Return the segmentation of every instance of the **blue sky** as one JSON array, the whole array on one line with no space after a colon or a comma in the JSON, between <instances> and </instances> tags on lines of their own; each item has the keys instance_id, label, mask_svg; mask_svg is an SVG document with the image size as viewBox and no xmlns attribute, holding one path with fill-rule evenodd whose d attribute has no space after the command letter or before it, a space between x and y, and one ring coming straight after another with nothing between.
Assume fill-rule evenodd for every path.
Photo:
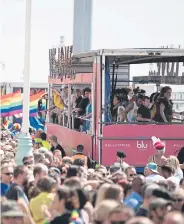
<instances>
[{"instance_id":1,"label":"blue sky","mask_svg":"<svg viewBox=\"0 0 184 224\"><path fill-rule=\"evenodd\" d=\"M103 0L93 0L93 18L92 45L92 49L103 48L146 47L158 47L164 45L171 45L178 46L180 43L184 48L184 1L182 0ZM46 81L48 74L48 49L54 45L58 44L60 35L65 36L66 44L72 44L73 32L73 0L32 0L32 32L31 55L31 80L36 81ZM0 80L19 80L23 71L24 45L24 22L25 0L0 0L2 3L0 6L1 43L0 60L5 61L5 66L4 77ZM142 68L138 71L134 70L135 75L146 71Z\"/></svg>"}]
</instances>

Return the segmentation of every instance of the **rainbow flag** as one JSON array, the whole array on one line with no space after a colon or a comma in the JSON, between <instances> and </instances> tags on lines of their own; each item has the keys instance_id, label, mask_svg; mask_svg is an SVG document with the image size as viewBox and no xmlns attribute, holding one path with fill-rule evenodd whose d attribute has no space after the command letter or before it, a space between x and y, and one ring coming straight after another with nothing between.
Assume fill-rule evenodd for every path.
<instances>
[{"instance_id":1,"label":"rainbow flag","mask_svg":"<svg viewBox=\"0 0 184 224\"><path fill-rule=\"evenodd\" d=\"M44 91L42 91L38 93L31 96L30 97L30 115L31 117L36 116L36 115L38 111L38 101L47 93Z\"/></svg>"},{"instance_id":2,"label":"rainbow flag","mask_svg":"<svg viewBox=\"0 0 184 224\"><path fill-rule=\"evenodd\" d=\"M1 117L17 115L22 113L23 111L23 102L22 98L21 91L16 91L18 92L14 93L7 94L1 97L0 100ZM30 115L31 117L36 116L36 115L38 111L38 101L47 93L44 91L41 92L30 96Z\"/></svg>"},{"instance_id":3,"label":"rainbow flag","mask_svg":"<svg viewBox=\"0 0 184 224\"><path fill-rule=\"evenodd\" d=\"M7 116L11 116L15 114L21 113L22 109L22 102L21 91L18 91L14 93L11 93L4 95L0 97L0 106L1 116L3 117Z\"/></svg>"}]
</instances>

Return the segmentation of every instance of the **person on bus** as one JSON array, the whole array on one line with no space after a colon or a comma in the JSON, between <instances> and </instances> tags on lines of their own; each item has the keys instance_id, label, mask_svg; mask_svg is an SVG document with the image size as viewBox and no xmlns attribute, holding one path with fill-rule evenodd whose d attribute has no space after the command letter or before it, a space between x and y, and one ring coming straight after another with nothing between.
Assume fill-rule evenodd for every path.
<instances>
[{"instance_id":1,"label":"person on bus","mask_svg":"<svg viewBox=\"0 0 184 224\"><path fill-rule=\"evenodd\" d=\"M75 108L79 108L79 106L82 100L82 94L81 89L77 89L75 90L74 101L74 106Z\"/></svg>"},{"instance_id":2,"label":"person on bus","mask_svg":"<svg viewBox=\"0 0 184 224\"><path fill-rule=\"evenodd\" d=\"M76 89L75 94L74 111L73 109L74 116L77 111L75 110L79 108L80 108L80 104L82 100L83 99L81 90L80 89ZM79 130L79 128L81 124L81 120L79 118L75 117L74 120L74 128L75 130Z\"/></svg>"},{"instance_id":3,"label":"person on bus","mask_svg":"<svg viewBox=\"0 0 184 224\"><path fill-rule=\"evenodd\" d=\"M86 87L83 91L83 97L80 103L79 104L78 108L76 108L75 107L74 112L77 112L78 116L81 117L85 115L86 113L86 109L90 101L89 98L90 93L91 95L91 89L87 87L87 89ZM82 119L79 124L78 122L78 126L75 126L76 129L78 129L81 127L79 126L83 124L83 123Z\"/></svg>"},{"instance_id":4,"label":"person on bus","mask_svg":"<svg viewBox=\"0 0 184 224\"><path fill-rule=\"evenodd\" d=\"M91 124L92 110L92 96L93 95L89 94L89 102L86 108L86 112L85 116L82 117L83 120L84 118L83 127L83 131L87 132L87 131L89 132L91 128Z\"/></svg>"},{"instance_id":5,"label":"person on bus","mask_svg":"<svg viewBox=\"0 0 184 224\"><path fill-rule=\"evenodd\" d=\"M113 106L114 106L112 110L112 121L115 122L124 122L126 118L125 109L126 108L122 105L122 101L120 96L119 95L115 95L117 96L114 96L113 101Z\"/></svg>"},{"instance_id":6,"label":"person on bus","mask_svg":"<svg viewBox=\"0 0 184 224\"><path fill-rule=\"evenodd\" d=\"M142 101L142 105L138 108L137 113L137 121L140 122L151 122L152 118L151 120L151 112L149 108L150 102L150 98L147 96L143 96Z\"/></svg>"},{"instance_id":7,"label":"person on bus","mask_svg":"<svg viewBox=\"0 0 184 224\"><path fill-rule=\"evenodd\" d=\"M160 94L156 103L156 113L154 117L154 120L157 122L163 122L167 123L168 122L172 122L173 107L173 103L171 99L171 95L172 91L171 87L167 86L166 86L162 88Z\"/></svg>"},{"instance_id":8,"label":"person on bus","mask_svg":"<svg viewBox=\"0 0 184 224\"><path fill-rule=\"evenodd\" d=\"M153 119L156 113L156 103L160 94L159 92L154 92L156 93L152 93L150 97L150 104L151 118Z\"/></svg>"},{"instance_id":9,"label":"person on bus","mask_svg":"<svg viewBox=\"0 0 184 224\"><path fill-rule=\"evenodd\" d=\"M137 118L137 111L139 107L140 107L142 103L143 95L139 95L137 96L136 96L132 102L131 101L127 107L126 107L125 111L127 115L127 118L128 122L136 122Z\"/></svg>"}]
</instances>

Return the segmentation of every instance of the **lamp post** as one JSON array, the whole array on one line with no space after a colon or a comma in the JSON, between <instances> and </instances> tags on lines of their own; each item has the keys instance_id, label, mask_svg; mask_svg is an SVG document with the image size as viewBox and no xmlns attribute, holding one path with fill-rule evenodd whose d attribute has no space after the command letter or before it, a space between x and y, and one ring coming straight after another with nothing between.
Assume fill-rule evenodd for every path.
<instances>
[{"instance_id":1,"label":"lamp post","mask_svg":"<svg viewBox=\"0 0 184 224\"><path fill-rule=\"evenodd\" d=\"M18 149L16 155L16 161L17 165L21 165L22 163L22 159L26 156L31 156L32 154L32 140L29 133L29 113L30 93L30 55L31 35L31 6L32 0L26 0L26 4L25 25L25 43L24 64L24 76L23 97L23 117L21 133L19 134L18 143Z\"/></svg>"}]
</instances>

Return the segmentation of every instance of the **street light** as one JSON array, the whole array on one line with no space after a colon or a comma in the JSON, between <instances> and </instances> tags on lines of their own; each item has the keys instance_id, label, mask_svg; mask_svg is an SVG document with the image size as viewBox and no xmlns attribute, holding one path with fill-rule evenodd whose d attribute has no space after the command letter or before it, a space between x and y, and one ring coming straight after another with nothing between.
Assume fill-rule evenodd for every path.
<instances>
[{"instance_id":1,"label":"street light","mask_svg":"<svg viewBox=\"0 0 184 224\"><path fill-rule=\"evenodd\" d=\"M30 93L30 56L31 36L31 6L32 0L26 0L26 4L25 25L25 43L24 64L24 71L23 78L24 76L23 96L23 116L22 127L21 132L18 139L18 149L16 155L16 161L17 165L23 164L22 163L22 159L26 156L31 156L32 154L32 140L29 133L29 113Z\"/></svg>"}]
</instances>

